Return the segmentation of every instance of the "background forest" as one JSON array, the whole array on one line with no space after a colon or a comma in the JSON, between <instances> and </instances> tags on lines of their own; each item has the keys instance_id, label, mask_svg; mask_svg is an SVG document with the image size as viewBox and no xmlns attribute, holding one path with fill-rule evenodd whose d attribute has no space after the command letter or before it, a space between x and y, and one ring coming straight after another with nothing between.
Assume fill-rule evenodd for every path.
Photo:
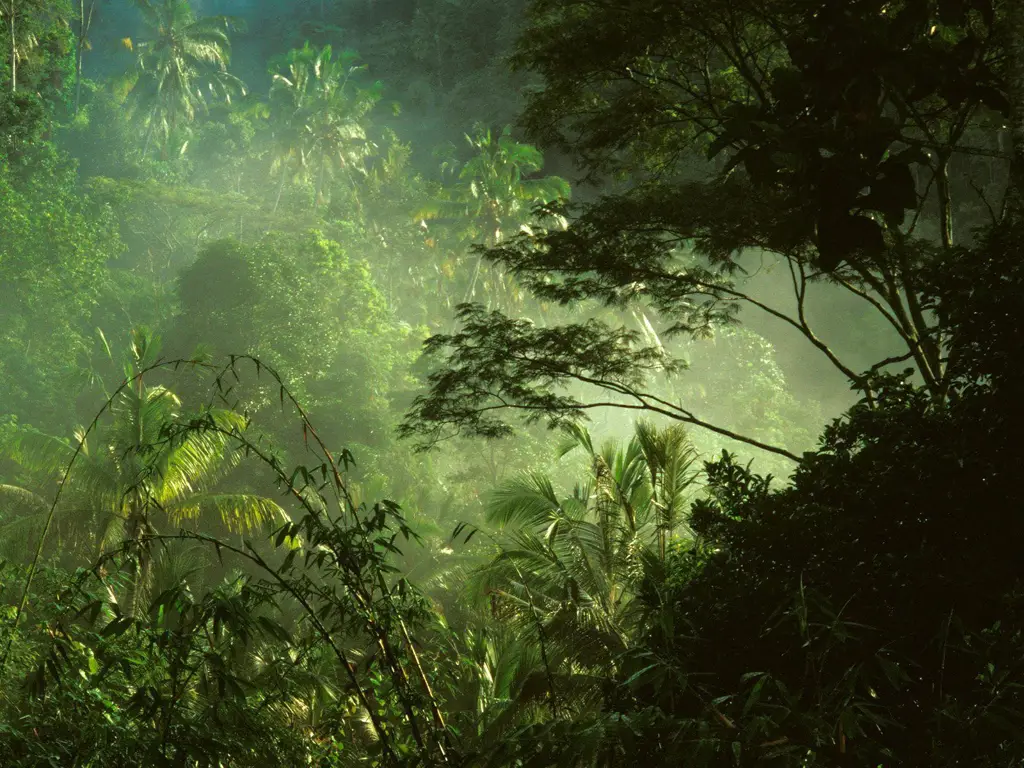
<instances>
[{"instance_id":1,"label":"background forest","mask_svg":"<svg viewBox=\"0 0 1024 768\"><path fill-rule=\"evenodd\" d=\"M1024 764L1024 612L1020 423L1024 212L1024 4L1013 0L638 0L0 0L0 764L14 766L623 766L1019 766Z\"/></svg>"}]
</instances>

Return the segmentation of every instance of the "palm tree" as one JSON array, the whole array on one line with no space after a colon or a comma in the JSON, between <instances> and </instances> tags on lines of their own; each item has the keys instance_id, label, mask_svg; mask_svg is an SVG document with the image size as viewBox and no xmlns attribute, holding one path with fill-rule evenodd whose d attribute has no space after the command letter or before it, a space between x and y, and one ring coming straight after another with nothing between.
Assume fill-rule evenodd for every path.
<instances>
[{"instance_id":1,"label":"palm tree","mask_svg":"<svg viewBox=\"0 0 1024 768\"><path fill-rule=\"evenodd\" d=\"M270 175L278 174L278 183L272 210L272 214L276 214L278 210L286 183L289 179L294 182L302 176L304 170L303 165L304 156L302 150L302 133L300 127L294 124L290 114L283 118L280 114L273 116L277 119L273 129L273 142L271 148L271 162Z\"/></svg>"},{"instance_id":2,"label":"palm tree","mask_svg":"<svg viewBox=\"0 0 1024 768\"><path fill-rule=\"evenodd\" d=\"M486 502L486 519L499 527L497 556L478 573L479 589L491 597L494 611L508 615L522 636L543 644L553 675L578 693L589 688L588 681L613 669L640 618L641 604L635 599L646 582L661 572L671 544L690 540L682 519L698 474L694 467L697 457L681 425L660 430L646 422L638 422L632 440L623 448L611 442L596 450L587 429L571 426L565 451L583 451L590 465L587 477L567 496L558 495L550 478L540 473L522 476L491 493Z\"/></svg>"},{"instance_id":3,"label":"palm tree","mask_svg":"<svg viewBox=\"0 0 1024 768\"><path fill-rule=\"evenodd\" d=\"M194 120L197 111L206 109L208 95L229 100L234 92L245 92L244 83L227 71L230 58L229 19L223 16L197 18L186 0L136 0L149 30L149 39L134 45L128 38L124 43L136 53L136 63L130 95L135 109L143 116L146 132L143 155L147 155L154 133L159 133L164 157L168 154L169 145L184 125Z\"/></svg>"},{"instance_id":4,"label":"palm tree","mask_svg":"<svg viewBox=\"0 0 1024 768\"><path fill-rule=\"evenodd\" d=\"M315 185L314 210L318 210L324 199L327 181L339 175L344 177L355 195L357 175L365 175L364 161L375 148L367 136L368 115L381 98L380 83L368 88L359 87L353 77L366 69L352 52L344 52L335 57L331 45L318 49L307 44L303 48L290 51L277 65L271 90L271 102L277 127L277 147L273 169L280 172L278 192L274 207L275 212L288 174L312 176Z\"/></svg>"},{"instance_id":5,"label":"palm tree","mask_svg":"<svg viewBox=\"0 0 1024 768\"><path fill-rule=\"evenodd\" d=\"M479 243L489 248L499 243L510 233L518 232L529 225L534 207L541 204L567 199L570 194L569 182L557 176L535 177L544 167L543 155L537 148L514 140L508 125L496 137L488 127L478 124L472 134L465 137L474 154L462 167L447 161L442 167L443 172L456 172L455 183L443 188L437 198L416 213L422 223L432 219L455 224L454 233L456 241L463 243ZM464 301L470 301L475 295L483 260L482 255L477 259Z\"/></svg>"},{"instance_id":6,"label":"palm tree","mask_svg":"<svg viewBox=\"0 0 1024 768\"><path fill-rule=\"evenodd\" d=\"M12 93L16 92L18 80L18 65L38 43L32 24L43 13L51 10L43 0L0 0L0 16L5 22L4 27L8 37L8 54L10 73L10 89Z\"/></svg>"},{"instance_id":7,"label":"palm tree","mask_svg":"<svg viewBox=\"0 0 1024 768\"><path fill-rule=\"evenodd\" d=\"M84 54L86 50L91 48L89 40L89 36L96 7L98 0L89 0L87 7L86 0L79 0L77 18L76 53L76 63L75 67L76 77L74 108L74 113L77 117L80 110L83 74Z\"/></svg>"},{"instance_id":8,"label":"palm tree","mask_svg":"<svg viewBox=\"0 0 1024 768\"><path fill-rule=\"evenodd\" d=\"M180 400L165 387L146 385L142 372L156 357L159 343L145 331L134 332L127 372L132 383L113 398L110 422L88 436L78 429L74 443L23 429L3 447L3 453L20 467L33 490L15 486L0 486L0 513L0 545L24 550L25 542L39 535L50 505L46 500L74 456L77 444L81 446L51 528L58 553L89 562L108 549L126 544L139 555L121 602L125 614L133 615L150 580L152 560L143 541L163 525L188 526L213 515L232 532L251 531L287 517L283 509L271 499L245 493L220 492L213 489L242 458L227 433L246 429L244 416L229 410L211 409L200 415L211 428L174 429L194 422L196 417L183 412ZM11 516L10 511L21 509L25 514Z\"/></svg>"}]
</instances>

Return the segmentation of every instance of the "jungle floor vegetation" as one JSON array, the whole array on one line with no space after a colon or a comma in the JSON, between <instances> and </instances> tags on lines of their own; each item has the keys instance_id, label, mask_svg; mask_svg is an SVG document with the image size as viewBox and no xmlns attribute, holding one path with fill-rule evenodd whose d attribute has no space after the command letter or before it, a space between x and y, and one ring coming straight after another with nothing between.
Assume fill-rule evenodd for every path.
<instances>
[{"instance_id":1,"label":"jungle floor vegetation","mask_svg":"<svg viewBox=\"0 0 1024 768\"><path fill-rule=\"evenodd\" d=\"M0 766L25 767L473 766L478 768L1024 766L1024 408L1024 3L1013 0L585 0L259 0L217 16L221 4L166 0L0 0Z\"/></svg>"}]
</instances>

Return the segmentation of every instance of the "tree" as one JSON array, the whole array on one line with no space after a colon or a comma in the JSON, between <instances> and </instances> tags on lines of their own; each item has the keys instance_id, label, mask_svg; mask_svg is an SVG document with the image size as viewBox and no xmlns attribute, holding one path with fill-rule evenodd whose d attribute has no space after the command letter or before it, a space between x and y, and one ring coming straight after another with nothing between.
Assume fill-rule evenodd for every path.
<instances>
[{"instance_id":1,"label":"tree","mask_svg":"<svg viewBox=\"0 0 1024 768\"><path fill-rule=\"evenodd\" d=\"M373 755L386 765L397 765L407 756L424 764L463 763L431 682L440 679L439 657L415 641L432 615L424 597L389 565L398 542L416 538L393 502L356 502L343 478L353 460L348 452L332 453L275 372L261 365L255 370L282 384L280 397L292 408L315 453L312 466L300 465L290 472L259 438L235 428L221 433L239 450L258 459L303 516L279 528L272 544L261 547L199 532L145 535L144 544L187 542L233 560L249 572L199 597L180 584L155 597L148 610L129 617L121 616L102 595L91 594L92 584L105 580L100 566L117 560L107 557L75 574L75 582L55 599L40 599L42 579L16 579L14 589L22 594L0 658L0 674L30 666L30 692L48 695L49 707L33 708L31 719L62 737L51 751L25 744L21 729L4 729L4 746L14 743L20 755L75 753L84 760L129 752L159 756L156 762L206 761L211 754L227 765L257 765L286 751L301 762L336 762L339 753ZM93 723L66 722L67 713L92 714L106 709L109 740L96 745L81 737ZM280 739L259 726L269 714L301 728L302 739ZM253 359L233 360L216 378L237 380L252 370ZM184 442L191 433L209 434L213 429L207 420L184 423L171 432ZM19 620L30 603L34 614L39 602L43 629ZM299 698L306 694L322 699L316 712ZM78 679L86 681L84 702L79 683L55 684ZM86 754L66 745L84 744Z\"/></svg>"},{"instance_id":2,"label":"tree","mask_svg":"<svg viewBox=\"0 0 1024 768\"><path fill-rule=\"evenodd\" d=\"M502 242L511 234L528 228L535 206L568 200L570 192L569 183L557 176L538 177L544 166L543 155L535 147L513 140L511 126L505 126L499 136L494 136L490 128L477 124L473 134L465 137L474 155L460 166L455 160L446 161L441 168L455 176L453 183L443 186L437 199L419 210L415 216L425 225L428 220L438 220L441 227L454 231L457 248L473 242L492 247ZM477 285L484 258L482 254L476 260L464 301L475 299Z\"/></svg>"},{"instance_id":3,"label":"tree","mask_svg":"<svg viewBox=\"0 0 1024 768\"><path fill-rule=\"evenodd\" d=\"M908 384L909 374L880 378L873 392L825 431L818 450L804 455L790 485L778 489L727 454L706 466L707 487L684 516L692 544L671 551L658 578L641 582L634 596L635 629L605 682L601 708L564 708L559 716L508 735L488 753L494 765L530 755L540 764L603 765L626 756L652 765L767 766L908 765L922 759L939 766L1020 762L1022 681L1020 617L1022 570L1015 543L1021 538L1019 456L1022 339L1020 230L1006 222L987 233L977 247L955 249L921 276L928 305L951 342L948 398L936 401L923 384Z\"/></svg>"},{"instance_id":4,"label":"tree","mask_svg":"<svg viewBox=\"0 0 1024 768\"><path fill-rule=\"evenodd\" d=\"M190 355L199 344L218 356L249 352L282 372L311 414L318 418L322 434L330 444L380 446L389 442L391 390L403 384L407 359L413 353L386 305L366 263L352 255L347 248L314 230L297 234L271 233L250 246L224 240L205 247L196 262L183 272L177 285L181 308L173 339L182 355ZM255 397L250 404L255 413L275 408L276 388ZM287 447L301 449L293 432L288 432Z\"/></svg>"},{"instance_id":5,"label":"tree","mask_svg":"<svg viewBox=\"0 0 1024 768\"><path fill-rule=\"evenodd\" d=\"M1002 19L989 2L913 3L892 10L881 0L839 4L758 2L583 4L536 2L516 60L543 75L547 86L532 98L524 119L533 136L571 151L593 180L613 171L632 181L627 190L572 209L553 205L548 214L572 217L572 226L521 234L487 252L542 299L573 305L592 299L618 306L642 302L655 310L667 334L705 334L716 325L733 321L742 306L765 313L795 331L856 387L870 394L878 372L908 361L936 399L944 398L949 383L945 360L948 341L924 306L921 271L956 246L957 195L978 195L949 173L970 158L983 158L994 181L982 197L1000 194L1008 157L990 123L1008 112L997 32ZM539 330L465 307L463 332L433 339L428 346L442 368L407 420L407 432L431 437L447 431L495 435L503 430L500 410L517 409L559 421L576 416L598 403L560 394L558 387L576 381L613 394L634 409L661 411L689 424L710 425L684 403L661 401L635 377L640 370L670 370L673 362L622 329L591 323ZM854 369L812 328L806 311L810 293L841 289L869 304L891 328L899 346L865 372ZM743 251L758 250L791 277L792 295L786 302L759 300L741 280ZM787 450L746 441L786 456ZM715 159L717 167L703 165L700 155ZM934 236L921 229L934 221Z\"/></svg>"},{"instance_id":6,"label":"tree","mask_svg":"<svg viewBox=\"0 0 1024 768\"><path fill-rule=\"evenodd\" d=\"M1010 131L1013 156L1011 162L1011 186L1004 203L1004 215L1017 219L1024 218L1024 10L1019 3L1006 2L1006 21L1003 27L1007 57L1006 79L1010 108Z\"/></svg>"},{"instance_id":7,"label":"tree","mask_svg":"<svg viewBox=\"0 0 1024 768\"><path fill-rule=\"evenodd\" d=\"M98 0L89 0L87 5L86 0L79 0L77 19L76 54L75 71L76 80L75 85L74 113L77 117L80 110L83 74L84 53L90 48L89 36Z\"/></svg>"},{"instance_id":8,"label":"tree","mask_svg":"<svg viewBox=\"0 0 1024 768\"><path fill-rule=\"evenodd\" d=\"M289 170L294 167L313 178L315 187L313 209L318 211L325 198L327 181L340 174L346 179L358 207L357 178L365 173L362 163L373 152L374 146L367 136L368 116L381 98L381 84L377 83L368 88L360 87L355 80L356 75L365 70L354 53L346 51L335 57L331 45L317 49L306 44L302 49L294 49L277 64L271 92L272 117L277 127L277 147L274 165L281 173L274 209L276 211Z\"/></svg>"},{"instance_id":9,"label":"tree","mask_svg":"<svg viewBox=\"0 0 1024 768\"><path fill-rule=\"evenodd\" d=\"M1020 760L1020 687L1024 669L1014 660L1019 649L1020 559L1011 543L1020 537L1017 439L1023 424L1014 404L1020 396L1021 312L1015 297L1021 280L1019 228L1000 224L975 249L958 251L927 279L937 319L952 340L949 399L936 403L925 389L893 377L879 387L874 404L863 401L826 430L820 448L804 458L789 488L775 490L729 458L708 466L709 495L692 507L688 520L701 545L668 566L673 573L660 595L648 595L652 619L669 612L671 621L650 621L650 633L625 675L658 657L659 665L621 693L630 713L654 706L669 716L660 743L682 745L702 721L706 748L723 756L738 749L758 760L778 759L789 765L871 764L925 759L937 765ZM647 756L671 764L685 755L656 747Z\"/></svg>"},{"instance_id":10,"label":"tree","mask_svg":"<svg viewBox=\"0 0 1024 768\"><path fill-rule=\"evenodd\" d=\"M81 562L95 559L110 549L125 545L138 559L121 601L125 615L134 615L151 577L152 558L143 540L157 532L160 519L180 527L214 514L230 532L252 531L288 517L275 501L251 494L215 491L215 486L241 458L226 433L246 429L245 417L229 410L213 409L192 416L182 411L180 400L167 388L145 384L145 370L157 360L160 342L144 330L135 331L125 372L131 383L118 393L111 404L111 421L94 435L80 428L75 435L75 444L31 430L17 432L4 448L8 458L15 460L37 491L3 486L9 505L28 507L28 514L5 519L4 544L23 550L43 533L43 522L51 510L47 497L72 460L70 487L55 509L56 544L63 556ZM210 429L190 429L177 437L174 426L206 420Z\"/></svg>"},{"instance_id":11,"label":"tree","mask_svg":"<svg viewBox=\"0 0 1024 768\"><path fill-rule=\"evenodd\" d=\"M489 596L494 614L511 622L521 640L540 644L553 706L560 694L584 701L590 688L587 679L598 680L615 668L638 626L637 597L646 579L657 579L669 553L687 539L683 518L698 474L694 468L696 456L680 424L660 430L643 420L636 425L635 435L624 448L612 442L597 448L585 428L572 427L562 454L581 450L589 467L568 498L559 496L550 477L540 474L524 475L493 490L485 500L486 520L498 528L496 556L480 571L478 590ZM567 691L554 690L561 680Z\"/></svg>"},{"instance_id":12,"label":"tree","mask_svg":"<svg viewBox=\"0 0 1024 768\"><path fill-rule=\"evenodd\" d=\"M212 96L229 100L233 92L245 92L244 84L227 70L230 58L230 20L223 16L197 18L186 0L137 0L149 33L149 38L136 44L127 38L124 43L135 52L136 64L130 94L134 109L141 111L146 131L143 156L147 155L153 134L159 133L163 158L168 156L171 142L179 140L178 131L195 119L196 111L206 109L207 99L204 90Z\"/></svg>"},{"instance_id":13,"label":"tree","mask_svg":"<svg viewBox=\"0 0 1024 768\"><path fill-rule=\"evenodd\" d=\"M50 431L65 427L67 393L81 391L82 356L89 347L88 335L99 310L99 298L109 278L108 263L120 255L123 248L111 213L76 188L77 180L72 168L50 146L33 144L22 148L0 172L0 412L17 415L22 421Z\"/></svg>"},{"instance_id":14,"label":"tree","mask_svg":"<svg viewBox=\"0 0 1024 768\"><path fill-rule=\"evenodd\" d=\"M71 64L72 36L69 23L71 13L69 0L1 0L0 5L0 39L5 49L2 62L10 80L5 89L12 102L17 103L17 96L35 93L50 99L61 92L68 69Z\"/></svg>"},{"instance_id":15,"label":"tree","mask_svg":"<svg viewBox=\"0 0 1024 768\"><path fill-rule=\"evenodd\" d=\"M4 0L0 5L0 18L4 19L8 38L8 62L10 73L10 92L17 92L18 78L18 62L25 58L28 52L38 44L37 31L33 26L45 5L41 0Z\"/></svg>"}]
</instances>

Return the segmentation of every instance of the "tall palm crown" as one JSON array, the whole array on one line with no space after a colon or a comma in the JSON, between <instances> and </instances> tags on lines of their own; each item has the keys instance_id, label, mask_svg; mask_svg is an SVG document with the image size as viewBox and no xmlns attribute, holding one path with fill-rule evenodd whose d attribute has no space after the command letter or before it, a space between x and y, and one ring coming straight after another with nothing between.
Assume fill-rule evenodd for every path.
<instances>
[{"instance_id":1,"label":"tall palm crown","mask_svg":"<svg viewBox=\"0 0 1024 768\"><path fill-rule=\"evenodd\" d=\"M362 162L373 152L374 146L367 136L368 116L381 98L381 85L377 83L368 88L359 86L353 77L366 69L355 54L345 51L336 56L330 44L318 49L307 44L302 48L293 50L280 60L273 75L271 101L278 137L275 165L281 173L278 201L286 176L297 161L300 174L310 176L315 184L314 209L318 209L326 197L326 183L340 175L345 178L354 195L357 177L366 173Z\"/></svg>"},{"instance_id":2,"label":"tall palm crown","mask_svg":"<svg viewBox=\"0 0 1024 768\"><path fill-rule=\"evenodd\" d=\"M445 186L437 197L417 212L417 217L423 220L457 221L462 230L456 233L459 239L493 246L531 220L533 206L568 198L570 194L569 182L557 176L535 177L544 167L543 155L536 147L515 140L508 125L496 136L488 127L478 124L473 132L465 137L473 153L470 159L461 165L449 159L442 164L442 172L455 174L455 182Z\"/></svg>"},{"instance_id":3,"label":"tall palm crown","mask_svg":"<svg viewBox=\"0 0 1024 768\"><path fill-rule=\"evenodd\" d=\"M535 147L515 140L508 125L497 136L488 127L478 124L472 133L465 136L473 154L463 165L449 159L442 164L442 173L454 174L454 181L444 186L436 197L417 211L416 216L426 227L427 220L434 220L453 237L457 248L462 249L472 242L493 248L510 234L517 232L531 223L535 206L569 198L570 184L559 176L537 176L544 168L543 154ZM484 259L481 255L476 261L463 302L474 299ZM496 270L494 283L509 293L508 276Z\"/></svg>"},{"instance_id":4,"label":"tall palm crown","mask_svg":"<svg viewBox=\"0 0 1024 768\"><path fill-rule=\"evenodd\" d=\"M586 688L588 677L614 667L640 617L640 601L636 600L646 580L661 570L672 540L688 540L682 517L697 478L696 455L680 425L661 430L640 421L630 442L624 448L612 442L596 449L587 430L572 426L565 451L583 451L590 464L588 475L567 497L560 497L549 477L537 473L521 477L490 493L486 506L488 521L499 526L498 553L479 575L479 590L491 596L494 609L510 616L523 639L544 643L557 678L571 689Z\"/></svg>"},{"instance_id":5,"label":"tall palm crown","mask_svg":"<svg viewBox=\"0 0 1024 768\"><path fill-rule=\"evenodd\" d=\"M531 218L532 208L538 204L569 198L569 183L558 176L530 178L544 168L543 155L535 146L514 141L509 126L505 126L500 135L494 135L489 127L477 126L473 135L467 135L466 139L474 152L473 157L463 165L458 174L459 183L448 189L448 200L460 207L460 213L469 218L476 231L472 233L472 239L492 246L501 241L507 232L516 231Z\"/></svg>"},{"instance_id":6,"label":"tall palm crown","mask_svg":"<svg viewBox=\"0 0 1024 768\"><path fill-rule=\"evenodd\" d=\"M181 129L194 120L197 111L206 109L208 97L230 99L232 92L244 92L244 83L226 71L230 60L229 18L222 16L196 18L187 0L136 0L149 31L150 38L137 44L125 41L136 53L135 81L131 91L132 104L140 113L146 126L145 154L154 134L158 135L165 155Z\"/></svg>"}]
</instances>

